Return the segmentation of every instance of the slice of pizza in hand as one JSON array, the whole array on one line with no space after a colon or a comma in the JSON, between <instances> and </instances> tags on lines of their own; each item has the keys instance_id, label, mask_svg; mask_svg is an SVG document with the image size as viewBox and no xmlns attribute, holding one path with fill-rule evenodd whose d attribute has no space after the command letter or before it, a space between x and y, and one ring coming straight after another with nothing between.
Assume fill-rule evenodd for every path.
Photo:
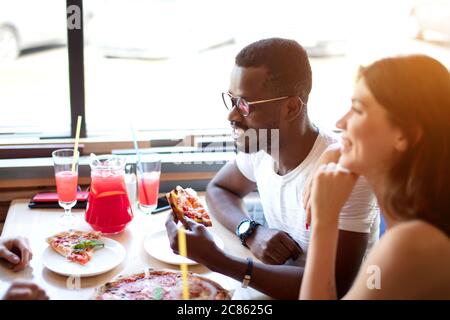
<instances>
[{"instance_id":1,"label":"slice of pizza in hand","mask_svg":"<svg viewBox=\"0 0 450 320\"><path fill-rule=\"evenodd\" d=\"M184 189L180 186L178 186L170 192L166 194L169 203L176 218L182 222L186 227L186 223L185 216L191 219L208 227L213 225L210 216L201 202L197 194L193 189L189 188Z\"/></svg>"},{"instance_id":2,"label":"slice of pizza in hand","mask_svg":"<svg viewBox=\"0 0 450 320\"><path fill-rule=\"evenodd\" d=\"M47 237L47 242L53 250L65 257L70 261L84 265L88 263L92 258L95 249L104 247L104 243L100 241L101 233L99 232L70 231L65 231L57 234L48 238Z\"/></svg>"}]
</instances>

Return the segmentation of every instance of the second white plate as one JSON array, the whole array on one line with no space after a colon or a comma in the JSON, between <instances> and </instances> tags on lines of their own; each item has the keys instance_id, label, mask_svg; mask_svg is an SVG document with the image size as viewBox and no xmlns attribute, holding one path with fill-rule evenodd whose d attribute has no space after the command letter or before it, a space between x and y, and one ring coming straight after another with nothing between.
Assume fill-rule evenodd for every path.
<instances>
[{"instance_id":1,"label":"second white plate","mask_svg":"<svg viewBox=\"0 0 450 320\"><path fill-rule=\"evenodd\" d=\"M167 230L163 230L147 236L144 241L144 247L147 253L159 260L171 264L178 265L184 263L188 265L193 265L198 263L192 260L183 257L172 252L169 241L166 231ZM221 238L214 233L208 230L212 236L217 246L222 249L224 248L224 244Z\"/></svg>"}]
</instances>

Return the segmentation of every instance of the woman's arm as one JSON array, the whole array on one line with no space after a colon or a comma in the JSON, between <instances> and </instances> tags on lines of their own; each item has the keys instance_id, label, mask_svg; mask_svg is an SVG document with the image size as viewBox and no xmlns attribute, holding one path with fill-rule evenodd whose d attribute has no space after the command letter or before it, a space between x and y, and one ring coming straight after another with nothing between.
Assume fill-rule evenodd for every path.
<instances>
[{"instance_id":1,"label":"woman's arm","mask_svg":"<svg viewBox=\"0 0 450 320\"><path fill-rule=\"evenodd\" d=\"M317 161L317 166L326 165L332 163L338 163L339 159L341 155L340 148L340 144L336 143L337 144L330 145L322 154ZM311 215L310 201L312 182L315 176L313 173L307 180L305 184L305 187L303 195L303 205L305 209L307 217L306 220L309 225L310 221Z\"/></svg>"},{"instance_id":2,"label":"woman's arm","mask_svg":"<svg viewBox=\"0 0 450 320\"><path fill-rule=\"evenodd\" d=\"M302 286L300 293L300 299L337 299L335 276L336 255L337 247L338 230L336 222L336 226L331 225L327 226L316 224L312 226L310 241Z\"/></svg>"},{"instance_id":3,"label":"woman's arm","mask_svg":"<svg viewBox=\"0 0 450 320\"><path fill-rule=\"evenodd\" d=\"M338 231L338 219L340 210L349 196L354 186L357 179L356 175L340 170L334 162L321 167L316 174L312 183L310 200L312 225L310 241L302 286L300 292L300 299L337 299L335 274Z\"/></svg>"}]
</instances>

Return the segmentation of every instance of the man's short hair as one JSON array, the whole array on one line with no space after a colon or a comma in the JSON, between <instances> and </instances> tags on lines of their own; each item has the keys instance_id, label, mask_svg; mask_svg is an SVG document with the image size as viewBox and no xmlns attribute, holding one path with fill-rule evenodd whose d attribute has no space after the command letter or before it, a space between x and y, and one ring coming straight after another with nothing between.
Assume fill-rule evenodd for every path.
<instances>
[{"instance_id":1,"label":"man's short hair","mask_svg":"<svg viewBox=\"0 0 450 320\"><path fill-rule=\"evenodd\" d=\"M279 96L300 96L302 100L306 103L312 86L312 73L311 68L306 51L300 44L293 40L278 38L270 38L255 42L243 48L238 54L235 59L236 65L240 67L265 67L268 72L268 78L264 86Z\"/></svg>"}]
</instances>

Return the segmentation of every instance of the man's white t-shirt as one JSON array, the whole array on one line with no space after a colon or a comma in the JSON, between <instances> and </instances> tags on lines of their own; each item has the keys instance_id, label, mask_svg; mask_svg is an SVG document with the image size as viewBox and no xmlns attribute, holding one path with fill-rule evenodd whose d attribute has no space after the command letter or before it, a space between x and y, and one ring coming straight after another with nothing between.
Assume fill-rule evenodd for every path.
<instances>
[{"instance_id":1,"label":"man's white t-shirt","mask_svg":"<svg viewBox=\"0 0 450 320\"><path fill-rule=\"evenodd\" d=\"M310 152L303 162L293 170L281 177L274 171L275 163L272 157L263 150L252 154L238 153L235 161L241 173L249 180L256 182L260 196L266 222L268 227L287 232L300 246L306 254L309 242L310 230L306 230L306 213L303 207L303 192L308 178L318 167L317 161L324 151L331 145L337 143L338 139L334 134L319 131L318 136ZM368 249L377 241L379 232L379 211L374 194L364 177L359 177L350 197L342 209L339 219L339 229L343 230L370 234ZM304 264L304 255L301 259L296 264Z\"/></svg>"}]
</instances>

